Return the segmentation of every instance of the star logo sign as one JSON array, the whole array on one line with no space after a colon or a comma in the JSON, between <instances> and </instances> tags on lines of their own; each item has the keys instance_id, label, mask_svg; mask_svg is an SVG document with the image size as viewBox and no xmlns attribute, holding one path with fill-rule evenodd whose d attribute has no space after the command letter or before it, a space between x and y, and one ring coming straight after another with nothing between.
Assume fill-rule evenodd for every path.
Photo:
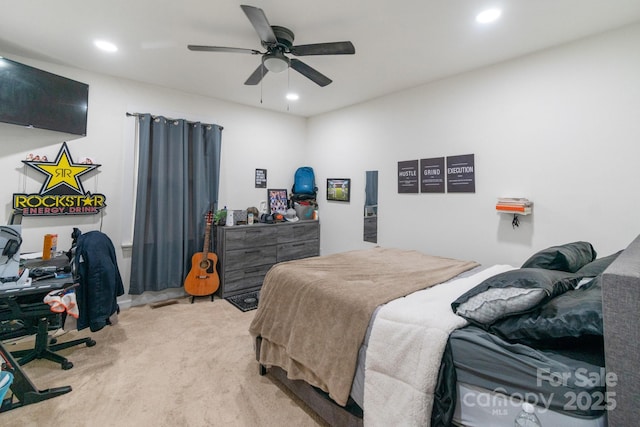
<instances>
[{"instance_id":1,"label":"star logo sign","mask_svg":"<svg viewBox=\"0 0 640 427\"><path fill-rule=\"evenodd\" d=\"M80 179L81 176L97 168L100 165L92 164L78 164L74 163L69 152L66 142L64 142L54 162L40 161L22 161L27 165L47 175L47 177L40 191L40 194L45 194L57 189L56 193L65 194L69 193L63 190L65 187L71 190L75 193L84 195L84 191Z\"/></svg>"}]
</instances>

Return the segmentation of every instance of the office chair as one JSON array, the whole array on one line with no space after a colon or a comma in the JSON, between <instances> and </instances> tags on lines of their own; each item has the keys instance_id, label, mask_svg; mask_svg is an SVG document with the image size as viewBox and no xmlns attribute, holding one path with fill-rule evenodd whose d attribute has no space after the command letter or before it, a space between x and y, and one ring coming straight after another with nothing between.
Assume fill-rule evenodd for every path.
<instances>
[{"instance_id":1,"label":"office chair","mask_svg":"<svg viewBox=\"0 0 640 427\"><path fill-rule=\"evenodd\" d=\"M34 293L24 296L11 296L0 299L0 341L35 334L35 345L32 349L21 350L10 352L16 359L19 365L23 365L35 359L47 359L60 364L63 371L73 368L73 363L55 352L85 343L87 347L93 347L96 343L92 338L83 338L56 344L56 339L49 337L50 329L57 330L62 324L62 318L64 314L52 312L49 305L41 301L51 289L45 289L38 293ZM68 287L60 291L65 291Z\"/></svg>"}]
</instances>

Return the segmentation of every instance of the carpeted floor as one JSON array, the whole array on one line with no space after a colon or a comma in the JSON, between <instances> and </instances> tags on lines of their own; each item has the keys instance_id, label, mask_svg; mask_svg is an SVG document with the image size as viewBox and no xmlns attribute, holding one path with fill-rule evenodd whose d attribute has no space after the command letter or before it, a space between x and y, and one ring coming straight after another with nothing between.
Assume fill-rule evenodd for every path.
<instances>
[{"instance_id":1,"label":"carpeted floor","mask_svg":"<svg viewBox=\"0 0 640 427\"><path fill-rule=\"evenodd\" d=\"M260 376L248 328L256 311L242 312L225 300L198 299L192 305L188 297L174 304L153 309L148 306L133 307L120 313L119 323L92 334L88 330L66 334L59 341L90 335L98 342L94 347L77 346L60 352L75 364L69 371L62 371L59 365L45 360L37 360L22 367L39 389L70 385L74 389L68 394L0 414L0 425L36 427L69 425L93 427L128 426L144 427L149 426L322 426L326 425L274 380ZM22 342L16 345L6 345L11 350L21 348L33 343Z\"/></svg>"}]
</instances>

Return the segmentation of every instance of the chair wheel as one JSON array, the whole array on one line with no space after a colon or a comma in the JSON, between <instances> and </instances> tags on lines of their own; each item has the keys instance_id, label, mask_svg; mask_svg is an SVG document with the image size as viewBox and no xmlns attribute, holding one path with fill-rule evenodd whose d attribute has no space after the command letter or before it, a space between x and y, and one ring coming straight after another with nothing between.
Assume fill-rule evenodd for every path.
<instances>
[{"instance_id":1,"label":"chair wheel","mask_svg":"<svg viewBox=\"0 0 640 427\"><path fill-rule=\"evenodd\" d=\"M96 341L92 339L91 339L87 341L86 344L87 347L91 347L96 345Z\"/></svg>"},{"instance_id":2,"label":"chair wheel","mask_svg":"<svg viewBox=\"0 0 640 427\"><path fill-rule=\"evenodd\" d=\"M73 363L69 361L65 361L61 363L61 366L63 370L68 370L72 368L73 367Z\"/></svg>"}]
</instances>

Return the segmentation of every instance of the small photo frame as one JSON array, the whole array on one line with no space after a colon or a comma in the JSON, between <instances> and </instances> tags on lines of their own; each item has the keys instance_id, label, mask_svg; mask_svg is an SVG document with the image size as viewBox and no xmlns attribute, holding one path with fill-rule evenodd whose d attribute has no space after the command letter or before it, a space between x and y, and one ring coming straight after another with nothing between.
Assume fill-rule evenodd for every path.
<instances>
[{"instance_id":1,"label":"small photo frame","mask_svg":"<svg viewBox=\"0 0 640 427\"><path fill-rule=\"evenodd\" d=\"M280 213L285 214L287 209L288 204L287 191L286 189L267 189L268 197L268 201L269 205L270 213Z\"/></svg>"},{"instance_id":2,"label":"small photo frame","mask_svg":"<svg viewBox=\"0 0 640 427\"><path fill-rule=\"evenodd\" d=\"M331 201L350 202L350 178L328 178L327 181L327 200Z\"/></svg>"}]
</instances>

